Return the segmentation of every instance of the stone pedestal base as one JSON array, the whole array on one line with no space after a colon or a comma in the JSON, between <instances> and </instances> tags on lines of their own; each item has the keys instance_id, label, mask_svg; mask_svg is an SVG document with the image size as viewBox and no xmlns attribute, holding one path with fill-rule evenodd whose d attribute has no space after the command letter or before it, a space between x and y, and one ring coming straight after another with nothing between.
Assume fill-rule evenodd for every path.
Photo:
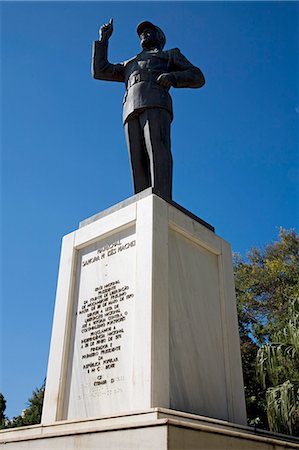
<instances>
[{"instance_id":1,"label":"stone pedestal base","mask_svg":"<svg viewBox=\"0 0 299 450\"><path fill-rule=\"evenodd\" d=\"M298 440L258 430L254 432L251 428L198 416L160 408L155 408L150 410L120 415L116 417L105 417L80 421L59 422L43 426L33 426L0 431L0 447L6 450L126 450L246 450L272 450L299 449Z\"/></svg>"},{"instance_id":2,"label":"stone pedestal base","mask_svg":"<svg viewBox=\"0 0 299 450\"><path fill-rule=\"evenodd\" d=\"M77 420L125 413L157 407L168 408L245 425L246 418L231 252L229 244L215 234L212 227L172 202L166 202L149 189L82 223L79 229L64 237L62 250L42 421L44 425L63 420Z\"/></svg>"}]
</instances>

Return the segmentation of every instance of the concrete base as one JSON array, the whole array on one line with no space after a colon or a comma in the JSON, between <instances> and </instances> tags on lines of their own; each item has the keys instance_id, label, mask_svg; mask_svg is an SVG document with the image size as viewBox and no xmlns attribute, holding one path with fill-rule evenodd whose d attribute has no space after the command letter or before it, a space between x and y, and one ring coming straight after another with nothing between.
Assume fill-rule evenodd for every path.
<instances>
[{"instance_id":1,"label":"concrete base","mask_svg":"<svg viewBox=\"0 0 299 450\"><path fill-rule=\"evenodd\" d=\"M74 421L64 421L42 426L38 425L0 431L0 446L8 450L55 450L68 450L72 449L83 450L93 449L102 450L187 450L262 450L299 449L299 440L288 436L275 434L259 430L255 431L250 427L232 424L227 422L161 408L153 408L148 410L114 416Z\"/></svg>"}]
</instances>

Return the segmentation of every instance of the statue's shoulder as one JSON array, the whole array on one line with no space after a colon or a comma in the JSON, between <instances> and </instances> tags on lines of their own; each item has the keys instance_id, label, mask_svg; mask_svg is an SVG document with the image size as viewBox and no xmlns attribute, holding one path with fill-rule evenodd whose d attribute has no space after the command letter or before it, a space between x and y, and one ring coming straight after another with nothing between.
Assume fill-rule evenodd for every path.
<instances>
[{"instance_id":1,"label":"statue's shoulder","mask_svg":"<svg viewBox=\"0 0 299 450\"><path fill-rule=\"evenodd\" d=\"M182 54L181 53L181 52L179 48L174 48L164 51L164 53L167 53L169 57L175 57Z\"/></svg>"}]
</instances>

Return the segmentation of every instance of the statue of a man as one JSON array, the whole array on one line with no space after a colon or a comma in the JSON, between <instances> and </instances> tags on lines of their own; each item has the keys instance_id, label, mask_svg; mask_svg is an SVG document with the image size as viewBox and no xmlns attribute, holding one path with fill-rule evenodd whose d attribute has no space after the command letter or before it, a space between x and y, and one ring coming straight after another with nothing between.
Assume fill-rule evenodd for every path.
<instances>
[{"instance_id":1,"label":"statue of a man","mask_svg":"<svg viewBox=\"0 0 299 450\"><path fill-rule=\"evenodd\" d=\"M137 26L137 33L140 39L142 50L138 55L122 63L112 64L108 62L108 41L113 31L113 19L100 28L100 39L94 43L93 60L93 78L101 80L124 82L127 86L123 104L123 119L132 170L135 194L151 186L163 197L167 199L172 199L172 157L170 147L170 125L173 118L172 101L169 92L169 88L199 88L204 85L205 80L201 70L190 63L182 54L178 48L163 51L166 40L163 32L160 28L148 21L144 21Z\"/></svg>"}]
</instances>

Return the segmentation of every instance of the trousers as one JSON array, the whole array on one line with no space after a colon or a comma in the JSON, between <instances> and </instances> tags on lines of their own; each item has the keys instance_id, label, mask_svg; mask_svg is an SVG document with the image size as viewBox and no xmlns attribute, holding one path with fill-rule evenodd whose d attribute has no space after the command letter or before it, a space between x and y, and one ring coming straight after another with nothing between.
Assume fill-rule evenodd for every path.
<instances>
[{"instance_id":1,"label":"trousers","mask_svg":"<svg viewBox=\"0 0 299 450\"><path fill-rule=\"evenodd\" d=\"M173 167L172 156L170 146L170 127L172 119L171 115L166 109L158 108L149 108L134 112L136 113L127 119L124 125L131 166L135 194L149 187L153 187L161 196L167 199L172 199L172 177Z\"/></svg>"}]
</instances>

